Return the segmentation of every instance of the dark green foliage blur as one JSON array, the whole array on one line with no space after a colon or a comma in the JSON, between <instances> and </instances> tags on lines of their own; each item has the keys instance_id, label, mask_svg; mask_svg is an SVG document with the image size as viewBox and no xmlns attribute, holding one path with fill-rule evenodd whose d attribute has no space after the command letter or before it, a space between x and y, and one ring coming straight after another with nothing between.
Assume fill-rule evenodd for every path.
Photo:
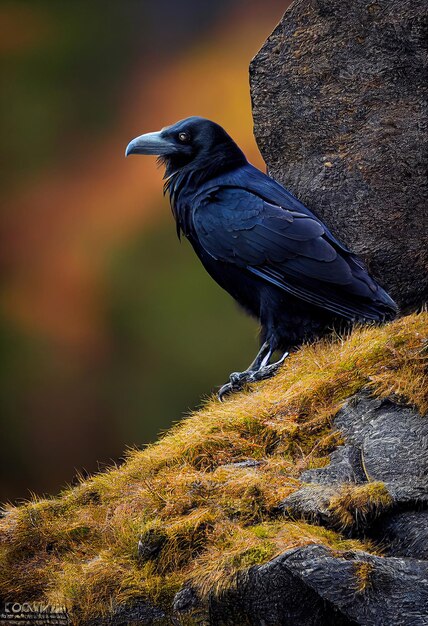
<instances>
[{"instance_id":1,"label":"dark green foliage blur","mask_svg":"<svg viewBox=\"0 0 428 626\"><path fill-rule=\"evenodd\" d=\"M42 38L30 51L14 49L12 53L0 56L1 89L0 94L0 116L2 131L0 181L2 185L18 183L24 174L35 176L44 165L55 164L55 156L75 153L80 149L72 138L75 130L85 134L88 144L95 135L105 131L114 117L117 107L125 94L127 69L136 54L147 53L149 63L172 55L193 42L225 6L234 4L233 0L218 0L214 3L202 3L195 0L185 0L178 3L171 0L127 0L120 2L113 0L2 0L0 7L5 13L9 8L16 16L18 28L21 14L25 24L26 8L33 9L38 23L43 21Z\"/></svg>"},{"instance_id":2,"label":"dark green foliage blur","mask_svg":"<svg viewBox=\"0 0 428 626\"><path fill-rule=\"evenodd\" d=\"M89 142L94 135L103 132L114 115L121 73L131 59L139 25L144 26L138 3L130 2L125 12L118 2L100 2L36 0L3 3L3 12L9 7L14 10L18 24L21 15L25 26L26 10L36 6L35 19L43 24L42 36L29 54L25 48L1 57L2 87L0 101L0 116L3 127L1 153L3 158L0 173L2 184L17 183L24 176L35 176L40 169L55 161L55 155L64 155L77 148L71 138L74 129L86 134Z\"/></svg>"},{"instance_id":3,"label":"dark green foliage blur","mask_svg":"<svg viewBox=\"0 0 428 626\"><path fill-rule=\"evenodd\" d=\"M227 379L231 369L246 369L256 348L257 326L239 310L232 299L212 281L195 257L188 241L178 242L172 223L168 222L137 237L112 258L109 275L109 295L108 314L112 340L110 368L106 375L106 392L117 412L127 416L120 424L125 441L137 443L144 437L152 438L180 416L181 411L197 406L201 398Z\"/></svg>"}]
</instances>

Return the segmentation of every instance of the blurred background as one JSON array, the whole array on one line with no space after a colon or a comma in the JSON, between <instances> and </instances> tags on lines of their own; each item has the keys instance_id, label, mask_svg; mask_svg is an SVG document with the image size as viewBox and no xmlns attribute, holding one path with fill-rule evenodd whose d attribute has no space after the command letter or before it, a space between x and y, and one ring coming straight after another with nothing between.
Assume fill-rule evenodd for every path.
<instances>
[{"instance_id":1,"label":"blurred background","mask_svg":"<svg viewBox=\"0 0 428 626\"><path fill-rule=\"evenodd\" d=\"M102 0L12 0L0 2L1 244L2 283L0 329L1 352L0 501L15 501L36 494L54 493L73 480L77 472L84 475L120 459L126 448L147 443L198 404L234 371L247 367L257 348L257 328L203 270L187 242L178 243L167 199L162 198L162 174L152 157L123 158L126 145L135 135L158 129L191 114L215 119L231 133L255 165L265 168L253 138L247 66L290 3L285 0L126 0L122 2Z\"/></svg>"}]
</instances>

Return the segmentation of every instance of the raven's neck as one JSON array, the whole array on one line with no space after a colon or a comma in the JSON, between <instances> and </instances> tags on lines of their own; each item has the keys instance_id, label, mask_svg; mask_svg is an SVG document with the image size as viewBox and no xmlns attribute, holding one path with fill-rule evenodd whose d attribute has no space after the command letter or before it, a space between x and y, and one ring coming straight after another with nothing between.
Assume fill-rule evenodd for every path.
<instances>
[{"instance_id":1,"label":"raven's neck","mask_svg":"<svg viewBox=\"0 0 428 626\"><path fill-rule=\"evenodd\" d=\"M225 153L210 154L203 158L196 159L174 170L174 163L170 161L166 162L164 193L169 193L172 212L176 221L178 237L182 231L185 236L189 236L191 227L191 218L192 200L197 194L201 186L213 178L247 164L247 160L241 150L236 146L236 150Z\"/></svg>"}]
</instances>

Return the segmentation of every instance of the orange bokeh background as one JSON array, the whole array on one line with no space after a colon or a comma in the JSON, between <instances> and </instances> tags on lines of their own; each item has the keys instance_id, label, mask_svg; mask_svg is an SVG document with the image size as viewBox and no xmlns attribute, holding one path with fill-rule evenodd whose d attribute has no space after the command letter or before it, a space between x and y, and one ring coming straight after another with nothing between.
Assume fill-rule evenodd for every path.
<instances>
[{"instance_id":1,"label":"orange bokeh background","mask_svg":"<svg viewBox=\"0 0 428 626\"><path fill-rule=\"evenodd\" d=\"M178 42L168 41L172 49L158 53L158 47L131 45L119 73L116 67L111 77L113 96L107 121L93 135L77 121L58 133L44 162L22 170L10 162L10 177L4 184L2 222L2 262L4 270L2 297L4 344L2 356L6 377L6 410L1 422L7 449L0 482L2 499L28 496L28 491L55 491L78 471L94 471L99 463L119 458L126 445L141 445L196 403L201 392L209 393L233 369L255 350L255 329L200 272L190 285L204 283L202 291L214 289L207 298L207 317L196 320L201 324L199 352L215 347L228 328L237 338L230 351L204 354L202 361L213 361L196 384L191 381L195 362L183 353L183 336L175 346L171 338L185 332L183 318L192 317L198 292L187 287L186 277L197 263L186 250L190 264L182 267L181 286L173 272L182 250L176 242L167 200L162 198L162 174L153 159L140 157L124 158L124 147L134 135L157 129L189 115L201 115L215 120L227 129L255 165L264 167L253 137L248 75L249 62L280 18L288 3L268 0L261 2L224 1L222 8ZM147 292L144 281L157 276L154 268L162 264L162 296L171 312L156 336L166 339L155 368L138 384L138 363L155 360L156 348L146 346L151 333L150 320L133 321L142 343L133 340L132 373L125 354L116 359L122 345L109 316L111 263L141 236L143 248L153 232L160 241L151 267L152 257L144 258L140 284L137 263L126 261L131 268L127 295L131 318L135 312L132 302L133 292ZM22 62L49 45L55 48L59 19L48 2L4 3L0 10L0 57L3 64ZM119 388L112 403L110 393L115 375L123 363L134 385L127 386L124 399ZM128 19L139 16L153 40L163 38L163 20L153 20L138 11ZM225 311L221 329L208 327L217 299ZM144 393L145 385L171 396L171 403L164 406L150 392ZM170 368L169 355L180 351L180 378ZM15 157L30 148L22 138ZM182 9L191 15L195 3L185 2ZM88 28L93 27L95 47L97 22L93 15ZM118 298L125 282L118 273ZM126 306L118 305L121 312L126 327ZM204 333L210 335L209 345L203 346ZM21 116L26 117L25 103L20 103ZM95 105L101 110L106 104L102 98ZM104 69L108 89L108 57ZM174 328L174 334L164 328L169 322ZM176 305L179 293L183 293L183 303ZM83 108L88 86L81 97ZM19 129L19 113L13 122ZM163 3L167 18L168 3Z\"/></svg>"}]
</instances>

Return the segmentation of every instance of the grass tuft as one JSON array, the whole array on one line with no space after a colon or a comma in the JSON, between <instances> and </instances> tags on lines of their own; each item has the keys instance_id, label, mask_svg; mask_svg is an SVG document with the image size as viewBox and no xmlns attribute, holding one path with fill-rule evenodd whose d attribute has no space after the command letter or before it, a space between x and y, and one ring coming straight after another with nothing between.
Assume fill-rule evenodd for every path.
<instances>
[{"instance_id":1,"label":"grass tuft","mask_svg":"<svg viewBox=\"0 0 428 626\"><path fill-rule=\"evenodd\" d=\"M362 593L371 587L371 578L374 567L371 563L367 562L357 562L355 565L355 579L357 583L357 593Z\"/></svg>"},{"instance_id":2,"label":"grass tuft","mask_svg":"<svg viewBox=\"0 0 428 626\"><path fill-rule=\"evenodd\" d=\"M360 526L364 527L368 520L372 520L392 506L393 500L383 482L370 482L362 485L344 485L341 489L339 493L330 500L329 507L333 519L342 530L356 528Z\"/></svg>"}]
</instances>

